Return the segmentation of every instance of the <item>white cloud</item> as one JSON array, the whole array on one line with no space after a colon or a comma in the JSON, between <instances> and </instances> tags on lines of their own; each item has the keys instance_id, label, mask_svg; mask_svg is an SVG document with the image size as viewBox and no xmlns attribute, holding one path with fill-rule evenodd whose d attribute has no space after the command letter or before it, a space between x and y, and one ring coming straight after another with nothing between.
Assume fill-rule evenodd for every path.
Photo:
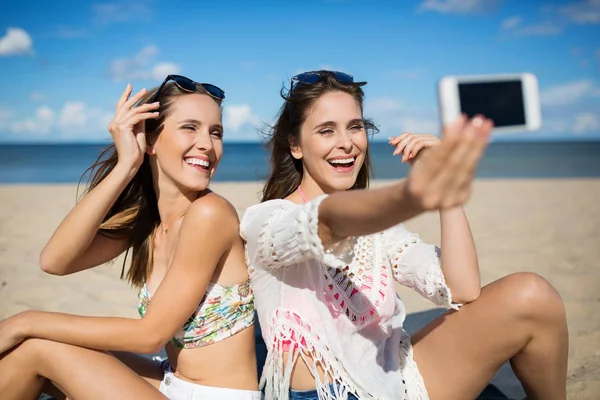
<instances>
[{"instance_id":1,"label":"white cloud","mask_svg":"<svg viewBox=\"0 0 600 400\"><path fill-rule=\"evenodd\" d=\"M573 104L588 96L600 96L600 89L590 80L579 80L550 88L542 92L540 96L542 105L547 106L555 106Z\"/></svg>"},{"instance_id":2,"label":"white cloud","mask_svg":"<svg viewBox=\"0 0 600 400\"><path fill-rule=\"evenodd\" d=\"M159 52L158 48L152 44L144 48L131 58L114 60L110 63L108 72L110 77L116 81L125 81L139 79L151 79L160 80L165 78L167 74L180 73L181 68L178 64L171 62L159 62L153 65L153 62Z\"/></svg>"},{"instance_id":3,"label":"white cloud","mask_svg":"<svg viewBox=\"0 0 600 400\"><path fill-rule=\"evenodd\" d=\"M13 114L12 110L3 108L0 108L0 131L4 131L8 128Z\"/></svg>"},{"instance_id":4,"label":"white cloud","mask_svg":"<svg viewBox=\"0 0 600 400\"><path fill-rule=\"evenodd\" d=\"M493 0L423 0L420 6L420 10L444 13L451 13L462 14L475 13L487 10L496 6L499 1Z\"/></svg>"},{"instance_id":5,"label":"white cloud","mask_svg":"<svg viewBox=\"0 0 600 400\"><path fill-rule=\"evenodd\" d=\"M541 131L545 133L562 135L567 134L583 135L593 133L600 133L600 119L597 113L596 113L586 111L560 117L548 118L544 119Z\"/></svg>"},{"instance_id":6,"label":"white cloud","mask_svg":"<svg viewBox=\"0 0 600 400\"><path fill-rule=\"evenodd\" d=\"M224 124L226 130L238 131L241 127L247 124L254 126L258 125L260 122L260 118L254 114L249 104L242 104L240 105L232 105L224 107Z\"/></svg>"},{"instance_id":7,"label":"white cloud","mask_svg":"<svg viewBox=\"0 0 600 400\"><path fill-rule=\"evenodd\" d=\"M554 22L549 21L545 21L537 24L523 26L513 29L513 33L518 36L549 36L556 35L562 32L563 27Z\"/></svg>"},{"instance_id":8,"label":"white cloud","mask_svg":"<svg viewBox=\"0 0 600 400\"><path fill-rule=\"evenodd\" d=\"M437 133L439 130L439 120L436 114L433 110L427 110L409 109L404 106L403 102L397 99L388 97L379 97L381 98L368 99L365 103L365 117L372 118L376 125L379 127L383 137L394 136L398 135L404 132L423 133Z\"/></svg>"},{"instance_id":9,"label":"white cloud","mask_svg":"<svg viewBox=\"0 0 600 400\"><path fill-rule=\"evenodd\" d=\"M29 97L32 101L39 102L43 102L47 100L47 96L43 93L41 92L35 91L30 93Z\"/></svg>"},{"instance_id":10,"label":"white cloud","mask_svg":"<svg viewBox=\"0 0 600 400\"><path fill-rule=\"evenodd\" d=\"M560 8L559 13L565 17L570 23L581 25L596 24L600 23L600 0L582 0L584 1L579 1Z\"/></svg>"},{"instance_id":11,"label":"white cloud","mask_svg":"<svg viewBox=\"0 0 600 400\"><path fill-rule=\"evenodd\" d=\"M569 133L570 129L572 125L571 121L567 118L543 118L542 122L542 126L540 131L546 134L562 134Z\"/></svg>"},{"instance_id":12,"label":"white cloud","mask_svg":"<svg viewBox=\"0 0 600 400\"><path fill-rule=\"evenodd\" d=\"M546 36L559 34L562 30L563 26L554 21L545 21L535 24L531 24L527 25L523 23L523 18L520 16L513 16L502 21L501 25L501 29L517 36Z\"/></svg>"},{"instance_id":13,"label":"white cloud","mask_svg":"<svg viewBox=\"0 0 600 400\"><path fill-rule=\"evenodd\" d=\"M24 30L20 28L8 28L5 36L0 39L0 56L6 56L24 54L33 54L33 41L30 35Z\"/></svg>"},{"instance_id":14,"label":"white cloud","mask_svg":"<svg viewBox=\"0 0 600 400\"><path fill-rule=\"evenodd\" d=\"M436 134L440 129L440 124L437 118L431 118L431 119L406 116L400 118L399 122L401 127L402 132L398 132L399 135L404 132Z\"/></svg>"},{"instance_id":15,"label":"white cloud","mask_svg":"<svg viewBox=\"0 0 600 400\"><path fill-rule=\"evenodd\" d=\"M600 131L600 120L597 115L592 113L587 112L585 113L579 113L575 115L572 129L574 133L579 134L583 134L591 132L596 132Z\"/></svg>"},{"instance_id":16,"label":"white cloud","mask_svg":"<svg viewBox=\"0 0 600 400\"><path fill-rule=\"evenodd\" d=\"M506 31L510 31L518 36L543 36L556 35L560 33L569 25L591 25L600 23L600 0L582 0L560 7L545 7L542 11L542 20L534 24L523 24L523 20L518 17L513 17L503 21L501 28Z\"/></svg>"},{"instance_id":17,"label":"white cloud","mask_svg":"<svg viewBox=\"0 0 600 400\"><path fill-rule=\"evenodd\" d=\"M102 133L104 138L108 136L107 127L113 117L113 113L102 110L98 108L87 106L84 102L71 101L64 104L60 114L58 125L62 138L80 138L85 135L93 136L97 137L98 133Z\"/></svg>"},{"instance_id":18,"label":"white cloud","mask_svg":"<svg viewBox=\"0 0 600 400\"><path fill-rule=\"evenodd\" d=\"M152 13L149 5L149 1L143 0L134 0L130 1L120 1L100 3L93 5L94 20L98 23L103 24L118 23L122 23L134 20L147 20L151 19Z\"/></svg>"},{"instance_id":19,"label":"white cloud","mask_svg":"<svg viewBox=\"0 0 600 400\"><path fill-rule=\"evenodd\" d=\"M55 113L53 109L47 106L41 106L37 108L34 115L25 119L16 121L11 121L12 113L6 110L4 111L0 110L0 130L2 130L3 125L14 134L19 135L27 134L30 135L46 135L55 133L64 138L95 139L108 137L107 126L114 114L92 107L88 107L85 103L77 101L68 101L62 107L59 113Z\"/></svg>"},{"instance_id":20,"label":"white cloud","mask_svg":"<svg viewBox=\"0 0 600 400\"><path fill-rule=\"evenodd\" d=\"M66 27L60 27L58 30L58 35L60 38L67 39L74 39L87 37L88 33L86 30L82 29L78 29Z\"/></svg>"},{"instance_id":21,"label":"white cloud","mask_svg":"<svg viewBox=\"0 0 600 400\"><path fill-rule=\"evenodd\" d=\"M393 98L387 97L381 97L366 101L366 109L373 113L380 113L397 112L403 109L403 104L398 100Z\"/></svg>"},{"instance_id":22,"label":"white cloud","mask_svg":"<svg viewBox=\"0 0 600 400\"><path fill-rule=\"evenodd\" d=\"M181 71L181 67L175 63L169 62L161 62L157 64L152 68L152 75L153 79L158 80L163 80L167 75L172 74L179 74Z\"/></svg>"},{"instance_id":23,"label":"white cloud","mask_svg":"<svg viewBox=\"0 0 600 400\"><path fill-rule=\"evenodd\" d=\"M63 107L60 116L59 121L59 125L62 129L67 130L74 128L81 128L85 126L87 121L86 108L85 104L81 102L67 102Z\"/></svg>"},{"instance_id":24,"label":"white cloud","mask_svg":"<svg viewBox=\"0 0 600 400\"><path fill-rule=\"evenodd\" d=\"M510 30L520 26L523 20L521 16L513 16L502 21L501 28L504 30Z\"/></svg>"},{"instance_id":25,"label":"white cloud","mask_svg":"<svg viewBox=\"0 0 600 400\"><path fill-rule=\"evenodd\" d=\"M16 121L12 123L11 130L13 133L20 134L24 133L36 135L45 135L50 133L52 127L55 119L54 112L49 106L41 106L36 109L35 116L21 121Z\"/></svg>"}]
</instances>

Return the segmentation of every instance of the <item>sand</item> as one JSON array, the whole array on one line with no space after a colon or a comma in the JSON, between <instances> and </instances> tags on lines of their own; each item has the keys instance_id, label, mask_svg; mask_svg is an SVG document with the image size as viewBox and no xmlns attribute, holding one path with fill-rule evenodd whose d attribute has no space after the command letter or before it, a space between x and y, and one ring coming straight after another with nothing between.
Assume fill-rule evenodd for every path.
<instances>
[{"instance_id":1,"label":"sand","mask_svg":"<svg viewBox=\"0 0 600 400\"><path fill-rule=\"evenodd\" d=\"M600 399L600 180L548 180L480 180L476 182L473 196L466 208L476 241L484 284L514 272L533 271L545 277L557 288L564 300L567 312L570 336L570 348L568 386L569 399ZM67 277L56 277L45 274L38 269L39 252L58 224L75 202L76 185L18 185L0 187L0 319L28 309L37 309L89 315L136 317L135 292L119 279L122 262L118 261ZM260 183L214 183L211 188L229 199L241 214L248 206L257 202ZM434 213L428 213L407 222L407 227L429 242L439 244L438 216ZM432 304L406 289L398 288L411 314L434 309Z\"/></svg>"}]
</instances>

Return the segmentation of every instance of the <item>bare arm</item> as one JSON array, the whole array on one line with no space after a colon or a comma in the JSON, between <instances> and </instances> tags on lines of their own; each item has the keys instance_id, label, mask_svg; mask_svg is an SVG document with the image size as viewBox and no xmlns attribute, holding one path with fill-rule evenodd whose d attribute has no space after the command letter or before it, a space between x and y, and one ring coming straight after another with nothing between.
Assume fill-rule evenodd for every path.
<instances>
[{"instance_id":1,"label":"bare arm","mask_svg":"<svg viewBox=\"0 0 600 400\"><path fill-rule=\"evenodd\" d=\"M462 118L445 128L441 143L428 151L412 168L407 179L388 187L374 190L359 190L334 193L323 200L319 208L319 235L324 245L328 246L347 237L371 234L388 228L413 217L426 210L449 208L465 203L470 193L470 186L476 166L486 146L492 125L490 121L477 118L467 122Z\"/></svg>"},{"instance_id":2,"label":"bare arm","mask_svg":"<svg viewBox=\"0 0 600 400\"><path fill-rule=\"evenodd\" d=\"M441 234L441 248L440 265L446 284L450 290L454 302L464 304L474 300L478 297L481 289L478 261L473 238L465 212L461 205L440 210ZM402 155L402 162L406 161L412 165L422 162L421 156L440 144L440 140L433 135L413 134L407 132L394 138L390 138L390 145L395 146L394 155Z\"/></svg>"},{"instance_id":3,"label":"bare arm","mask_svg":"<svg viewBox=\"0 0 600 400\"><path fill-rule=\"evenodd\" d=\"M66 275L93 267L113 259L127 249L128 243L127 239L114 239L98 234L99 227L109 210L132 177L130 171L117 166L102 182L83 198L63 220L44 248L40 256L40 268L46 272L58 275Z\"/></svg>"},{"instance_id":4,"label":"bare arm","mask_svg":"<svg viewBox=\"0 0 600 400\"><path fill-rule=\"evenodd\" d=\"M203 297L216 267L238 237L238 220L234 209L223 199L214 194L195 201L186 215L181 227L173 261L165 277L154 295L143 319L92 317L77 316L57 313L30 311L15 316L15 329L21 338L36 337L96 349L145 353L154 353L160 350L183 325L194 311Z\"/></svg>"},{"instance_id":5,"label":"bare arm","mask_svg":"<svg viewBox=\"0 0 600 400\"><path fill-rule=\"evenodd\" d=\"M441 267L447 284L453 295L453 300L457 303L468 303L478 298L481 288L479 266L474 241L466 215L462 207L458 206L452 208L440 210L441 234Z\"/></svg>"},{"instance_id":6,"label":"bare arm","mask_svg":"<svg viewBox=\"0 0 600 400\"><path fill-rule=\"evenodd\" d=\"M147 93L143 89L129 100L132 87L128 85L117 104L117 111L114 119L109 126L118 154L118 162L106 178L80 201L61 223L39 256L41 269L51 274L66 275L93 267L113 259L127 249L128 239L114 239L98 234L101 223L121 193L134 176L143 162L145 147L145 136L141 129L143 122L149 118L155 118L158 114L150 111L157 108L158 104L145 104L138 107L132 106Z\"/></svg>"}]
</instances>

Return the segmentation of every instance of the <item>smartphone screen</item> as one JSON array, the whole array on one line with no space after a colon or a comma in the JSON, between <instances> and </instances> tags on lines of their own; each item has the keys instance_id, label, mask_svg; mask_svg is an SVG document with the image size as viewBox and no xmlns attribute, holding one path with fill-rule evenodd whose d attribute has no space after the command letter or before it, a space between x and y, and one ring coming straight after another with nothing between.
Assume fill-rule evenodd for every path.
<instances>
[{"instance_id":1,"label":"smartphone screen","mask_svg":"<svg viewBox=\"0 0 600 400\"><path fill-rule=\"evenodd\" d=\"M458 83L458 89L461 113L465 114L470 118L477 114L481 114L494 121L495 127L522 125L526 124L522 82L521 80L507 80L509 81L466 83Z\"/></svg>"}]
</instances>

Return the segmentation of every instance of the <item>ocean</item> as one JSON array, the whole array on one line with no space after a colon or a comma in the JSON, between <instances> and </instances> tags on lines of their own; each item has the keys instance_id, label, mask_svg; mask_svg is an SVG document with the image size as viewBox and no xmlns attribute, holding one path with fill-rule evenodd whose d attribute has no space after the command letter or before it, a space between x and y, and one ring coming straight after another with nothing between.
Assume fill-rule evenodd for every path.
<instances>
[{"instance_id":1,"label":"ocean","mask_svg":"<svg viewBox=\"0 0 600 400\"><path fill-rule=\"evenodd\" d=\"M600 141L593 142L499 142L490 144L477 172L479 178L559 178L600 177ZM76 183L87 167L91 165L106 144L77 144L21 145L6 144L0 146L0 184L69 183ZM214 181L253 181L265 179L268 172L268 156L259 143L225 143L223 158L214 177ZM374 178L379 179L392 179L407 176L408 165L401 163L398 157L392 157L392 147L385 143L373 142L370 147Z\"/></svg>"}]
</instances>

